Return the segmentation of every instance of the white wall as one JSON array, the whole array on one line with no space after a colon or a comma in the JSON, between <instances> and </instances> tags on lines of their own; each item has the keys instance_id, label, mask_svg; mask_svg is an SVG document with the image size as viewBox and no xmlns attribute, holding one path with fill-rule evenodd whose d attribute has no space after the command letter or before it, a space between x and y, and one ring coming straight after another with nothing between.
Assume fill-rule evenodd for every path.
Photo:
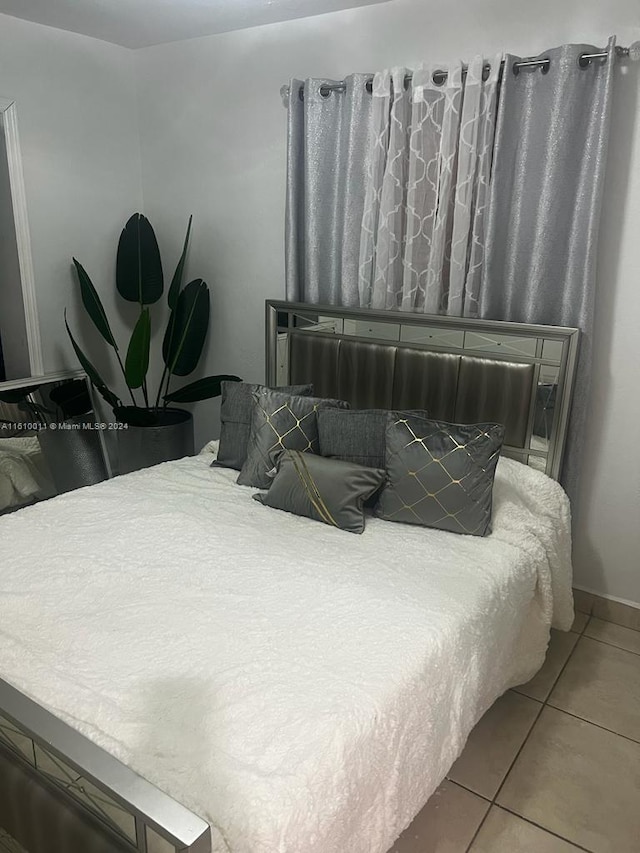
<instances>
[{"instance_id":1,"label":"white wall","mask_svg":"<svg viewBox=\"0 0 640 853\"><path fill-rule=\"evenodd\" d=\"M14 218L3 115L0 112L0 342L4 364L4 374L6 379L20 379L30 375L30 358L23 302L23 296Z\"/></svg>"},{"instance_id":2,"label":"white wall","mask_svg":"<svg viewBox=\"0 0 640 853\"><path fill-rule=\"evenodd\" d=\"M482 3L399 0L385 4L136 51L145 210L161 236L177 244L187 215L194 212L195 228L189 271L208 280L213 289L213 332L206 372L236 372L250 381L263 379L263 300L284 295L283 237L286 115L278 90L292 75L341 77L352 71L371 71L395 64L412 66L421 60L463 58L505 50L527 56L568 41L603 44L613 31L624 45L640 37L636 0L537 0L498 0ZM640 265L637 248L640 231L640 126L637 102L638 66L619 76L601 244L593 410L587 441L581 508L576 521L576 583L595 591L640 603L640 456L632 445L639 421L636 330L640 315ZM204 440L216 430L212 406L198 408L199 439Z\"/></svg>"},{"instance_id":3,"label":"white wall","mask_svg":"<svg viewBox=\"0 0 640 853\"><path fill-rule=\"evenodd\" d=\"M639 339L640 313L640 62L618 75L607 166L606 187L601 228L594 342L594 369L590 420L586 437L581 504L577 520L574 559L579 586L597 593L603 592L633 603L640 603L640 454L634 448L640 422ZM640 37L637 30L628 39Z\"/></svg>"},{"instance_id":4,"label":"white wall","mask_svg":"<svg viewBox=\"0 0 640 853\"><path fill-rule=\"evenodd\" d=\"M71 324L84 326L77 315L78 291L71 270L72 255L82 260L102 293L110 317L115 315L114 332L121 330L123 325L113 307L115 256L118 236L127 217L142 205L136 99L133 82L133 54L128 50L100 41L27 22L0 14L0 95L16 100L44 361L46 371L78 366L64 331L63 312L67 305ZM98 355L96 361L101 364L109 362Z\"/></svg>"}]
</instances>

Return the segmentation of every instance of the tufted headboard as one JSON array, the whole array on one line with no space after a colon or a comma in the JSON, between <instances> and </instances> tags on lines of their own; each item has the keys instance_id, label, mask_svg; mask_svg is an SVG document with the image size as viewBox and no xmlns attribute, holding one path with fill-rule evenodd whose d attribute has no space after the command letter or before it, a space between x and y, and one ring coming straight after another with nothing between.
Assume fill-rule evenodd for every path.
<instances>
[{"instance_id":1,"label":"tufted headboard","mask_svg":"<svg viewBox=\"0 0 640 853\"><path fill-rule=\"evenodd\" d=\"M348 400L354 408L426 409L432 418L459 423L496 422L505 424L505 453L557 478L561 468L575 369L579 334L578 329L338 307L309 305L268 300L266 304L266 345L267 385L313 382L316 395Z\"/></svg>"}]
</instances>

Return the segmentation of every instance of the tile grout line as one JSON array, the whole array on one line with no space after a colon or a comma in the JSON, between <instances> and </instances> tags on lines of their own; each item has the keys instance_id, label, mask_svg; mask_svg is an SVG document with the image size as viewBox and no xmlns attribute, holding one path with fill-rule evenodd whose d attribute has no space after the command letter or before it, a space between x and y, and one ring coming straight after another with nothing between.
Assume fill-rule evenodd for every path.
<instances>
[{"instance_id":1,"label":"tile grout line","mask_svg":"<svg viewBox=\"0 0 640 853\"><path fill-rule=\"evenodd\" d=\"M504 786L511 771L537 723L545 707L551 708L561 713L581 721L612 734L637 744L639 741L591 721L549 703L549 701L556 686L563 674L578 646L582 636L613 648L621 648L589 636L585 632L590 623L594 617L591 613L581 632L574 632L578 634L578 639L553 683L532 726L529 730L515 758L509 767L485 817L475 834L471 844L472 844L479 831L480 827L486 818L492 806L501 808L553 835L583 850L587 853L592 853L588 849L579 844L574 841L548 829L496 802L501 790ZM471 846L465 852L469 853ZM619 649L623 651L630 651L625 649ZM607 624L617 624L611 622Z\"/></svg>"},{"instance_id":2,"label":"tile grout line","mask_svg":"<svg viewBox=\"0 0 640 853\"><path fill-rule=\"evenodd\" d=\"M622 734L586 718L574 713L554 705L545 703L546 706L550 708L573 718L581 721L621 738L625 739L634 744L640 745L640 740L637 740L627 735Z\"/></svg>"},{"instance_id":3,"label":"tile grout line","mask_svg":"<svg viewBox=\"0 0 640 853\"><path fill-rule=\"evenodd\" d=\"M618 645L616 645L606 640L599 638L584 633L579 636L584 636L585 638L613 648L615 648L621 651L638 656L640 656L640 651L636 652ZM617 627L623 627L622 625Z\"/></svg>"},{"instance_id":4,"label":"tile grout line","mask_svg":"<svg viewBox=\"0 0 640 853\"><path fill-rule=\"evenodd\" d=\"M640 744L640 741L627 735L622 734L614 730L567 710L554 705L549 702L554 689L573 655L578 647L581 638L579 638L568 657L559 674L552 686L548 694L547 699L544 700L543 707L549 707L576 719L580 720L617 736L625 739L633 743ZM627 651L604 641L600 641L585 634L582 634L581 637L615 648L621 651ZM628 652L631 654L637 654L633 652ZM528 740L529 732L526 739ZM509 768L509 773L512 768ZM639 657L640 655L635 655Z\"/></svg>"},{"instance_id":5,"label":"tile grout line","mask_svg":"<svg viewBox=\"0 0 640 853\"><path fill-rule=\"evenodd\" d=\"M539 720L542 713L545 707L553 707L548 705L548 700L564 671L576 649L582 635L578 633L578 639L569 654L547 694L535 718L515 756L508 768L499 786L490 803L489 808L476 830L465 852L466 853L471 853L471 849L487 817L493 806L501 807L496 801L521 753L529 739L531 734ZM520 815L515 815L526 821L527 819ZM564 839L569 843L574 843L568 839ZM585 626L589 623L591 616Z\"/></svg>"},{"instance_id":6,"label":"tile grout line","mask_svg":"<svg viewBox=\"0 0 640 853\"><path fill-rule=\"evenodd\" d=\"M580 850L584 851L584 853L594 853L590 849L585 847L580 844L565 837L552 830L545 827L528 818L523 817L508 807L496 803L495 806L522 820L559 839L564 841Z\"/></svg>"},{"instance_id":7,"label":"tile grout line","mask_svg":"<svg viewBox=\"0 0 640 853\"><path fill-rule=\"evenodd\" d=\"M557 838L587 853L592 853L594 852L546 827L545 827L531 819L524 817L509 807L490 800L464 785L449 779L448 781L468 792L487 803L488 807L487 811L481 821L469 845L466 849L465 853L473 853L472 847L481 829L493 807L505 811L521 820L538 828L544 832Z\"/></svg>"},{"instance_id":8,"label":"tile grout line","mask_svg":"<svg viewBox=\"0 0 640 853\"><path fill-rule=\"evenodd\" d=\"M478 826L465 852L470 853L472 847L493 806L496 805L496 800L512 768L517 760L540 716L545 704L539 703L540 707L528 731L513 760L510 764L506 772L502 781L498 787L481 822Z\"/></svg>"},{"instance_id":9,"label":"tile grout line","mask_svg":"<svg viewBox=\"0 0 640 853\"><path fill-rule=\"evenodd\" d=\"M493 807L500 808L509 813L570 844L587 853L592 853L587 848L537 823L498 803L497 800L512 770L541 716L544 709L548 707L613 734L625 738L634 743L639 742L618 733L550 704L549 700L556 686L580 642L580 638L585 636L590 639L623 651L628 651L632 654L636 654L606 641L591 637L585 633L593 618L597 618L606 623L620 627L626 627L629 631L634 629L594 616L592 606L590 612L583 614L589 617L580 631L571 631L567 633L576 633L578 638L543 701L527 697L533 701L539 702L541 706L535 718L514 758L510 764L495 794L491 800L478 794L463 785L459 785L489 803L488 809L477 827L469 844L466 849L465 853L472 853L472 847L486 820ZM527 694L517 694L525 696Z\"/></svg>"},{"instance_id":10,"label":"tile grout line","mask_svg":"<svg viewBox=\"0 0 640 853\"><path fill-rule=\"evenodd\" d=\"M593 603L590 612L587 612L583 610L579 610L574 607L574 614L581 613L589 617L589 619L596 618L609 624L624 628L640 633L640 628L636 628L605 618L601 615L594 614ZM628 607L632 610L638 610L640 613L640 608L636 608L631 605L625 605L620 602L611 602L614 603L620 603L623 607ZM611 600L607 599L600 599L606 602Z\"/></svg>"},{"instance_id":11,"label":"tile grout line","mask_svg":"<svg viewBox=\"0 0 640 853\"><path fill-rule=\"evenodd\" d=\"M583 615L587 615L587 620L584 625L581 631L574 632L579 634L579 637L583 635L590 622L592 618L593 617L589 614L585 614ZM571 633L571 628L570 631Z\"/></svg>"},{"instance_id":12,"label":"tile grout line","mask_svg":"<svg viewBox=\"0 0 640 853\"><path fill-rule=\"evenodd\" d=\"M490 802L486 811L483 817L475 831L468 845L465 849L465 853L470 853L473 845L478 835L486 821L488 816L492 809L494 804Z\"/></svg>"}]
</instances>

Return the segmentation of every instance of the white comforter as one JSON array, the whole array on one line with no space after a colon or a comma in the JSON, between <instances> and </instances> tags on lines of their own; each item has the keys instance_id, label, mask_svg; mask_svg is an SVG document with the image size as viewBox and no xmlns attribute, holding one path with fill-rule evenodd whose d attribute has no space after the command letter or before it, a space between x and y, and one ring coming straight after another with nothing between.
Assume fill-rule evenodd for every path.
<instances>
[{"instance_id":1,"label":"white comforter","mask_svg":"<svg viewBox=\"0 0 640 853\"><path fill-rule=\"evenodd\" d=\"M508 459L500 460L496 477L493 535L482 539L369 519L362 537L264 507L250 498L254 490L234 485L236 472L208 468L209 456L164 465L77 491L0 519L0 675L216 826L214 850L258 853L384 853L429 797L461 750L474 723L505 689L530 678L543 661L550 623L568 630L572 614L568 501L559 486L540 473Z\"/></svg>"}]
</instances>

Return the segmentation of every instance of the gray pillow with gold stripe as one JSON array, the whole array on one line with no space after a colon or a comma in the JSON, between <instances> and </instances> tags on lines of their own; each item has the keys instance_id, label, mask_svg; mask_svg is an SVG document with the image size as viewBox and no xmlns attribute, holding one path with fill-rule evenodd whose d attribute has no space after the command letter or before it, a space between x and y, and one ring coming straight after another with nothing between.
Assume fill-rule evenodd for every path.
<instances>
[{"instance_id":1,"label":"gray pillow with gold stripe","mask_svg":"<svg viewBox=\"0 0 640 853\"><path fill-rule=\"evenodd\" d=\"M279 458L278 471L268 492L254 495L255 499L267 506L317 520L351 533L362 533L365 527L363 508L364 501L377 490L384 481L386 471L298 451L285 450Z\"/></svg>"},{"instance_id":2,"label":"gray pillow with gold stripe","mask_svg":"<svg viewBox=\"0 0 640 853\"><path fill-rule=\"evenodd\" d=\"M286 449L317 453L319 449L317 415L319 409L329 407L348 408L349 404L343 401L322 398L292 395L268 388L263 388L253 393L254 404L246 459L237 478L237 484L269 489L272 481L268 474L274 467L278 457Z\"/></svg>"},{"instance_id":3,"label":"gray pillow with gold stripe","mask_svg":"<svg viewBox=\"0 0 640 853\"><path fill-rule=\"evenodd\" d=\"M385 520L421 525L459 533L483 536L491 533L492 493L495 470L504 438L504 426L493 423L460 425L431 420L396 412L388 416L386 435L386 464L387 480L374 510L375 514Z\"/></svg>"}]
</instances>

